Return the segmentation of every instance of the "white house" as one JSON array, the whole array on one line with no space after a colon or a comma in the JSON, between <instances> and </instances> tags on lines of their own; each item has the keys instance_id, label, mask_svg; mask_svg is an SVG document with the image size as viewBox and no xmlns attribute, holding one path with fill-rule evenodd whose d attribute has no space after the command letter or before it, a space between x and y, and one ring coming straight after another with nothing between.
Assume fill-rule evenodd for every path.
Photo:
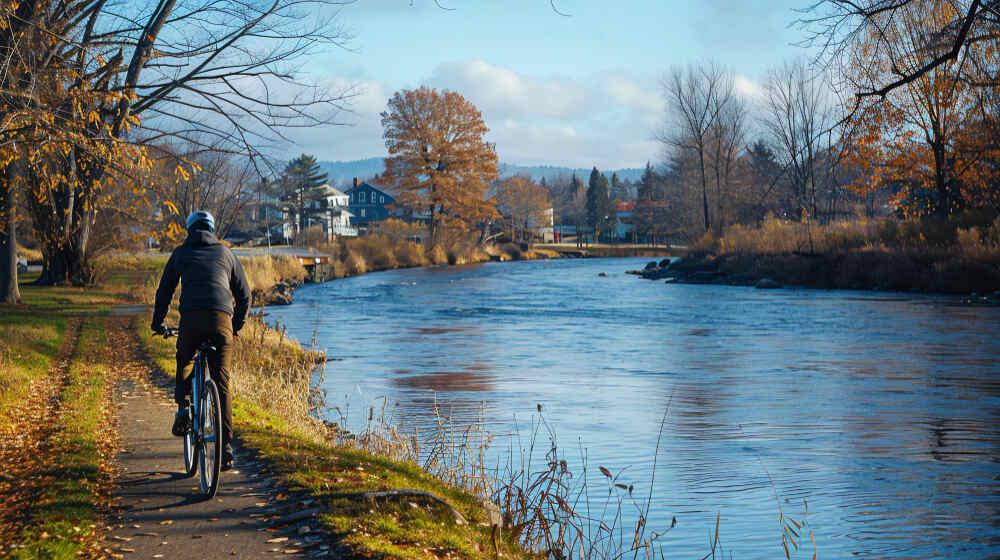
<instances>
[{"instance_id":1,"label":"white house","mask_svg":"<svg viewBox=\"0 0 1000 560\"><path fill-rule=\"evenodd\" d=\"M320 226L327 237L328 242L334 235L345 236L358 236L357 228L351 225L352 214L348 211L350 200L349 196L328 184L324 184L317 188L319 196L308 204L305 221L307 227ZM297 211L292 208L286 208L284 215L284 221L283 228L286 239L294 238L295 226L298 221Z\"/></svg>"},{"instance_id":2,"label":"white house","mask_svg":"<svg viewBox=\"0 0 1000 560\"><path fill-rule=\"evenodd\" d=\"M528 220L528 227L533 233L535 237L539 239L544 243L550 243L554 241L554 209L550 207L543 212L540 220L533 217Z\"/></svg>"}]
</instances>

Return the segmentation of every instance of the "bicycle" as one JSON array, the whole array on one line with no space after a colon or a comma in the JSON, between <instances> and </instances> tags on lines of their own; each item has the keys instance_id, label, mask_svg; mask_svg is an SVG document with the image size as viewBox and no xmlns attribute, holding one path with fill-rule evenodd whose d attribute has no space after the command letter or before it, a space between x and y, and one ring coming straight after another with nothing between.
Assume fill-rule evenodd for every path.
<instances>
[{"instance_id":1,"label":"bicycle","mask_svg":"<svg viewBox=\"0 0 1000 560\"><path fill-rule=\"evenodd\" d=\"M218 388L208 372L206 353L218 351L214 346L207 342L203 342L199 346L193 365L191 376L192 396L188 411L191 424L183 444L185 473L187 477L194 476L196 471L200 471L200 489L209 499L215 496L219 487L222 459L222 445L221 438L222 420ZM166 339L178 335L178 329L174 327L164 327L160 334Z\"/></svg>"}]
</instances>

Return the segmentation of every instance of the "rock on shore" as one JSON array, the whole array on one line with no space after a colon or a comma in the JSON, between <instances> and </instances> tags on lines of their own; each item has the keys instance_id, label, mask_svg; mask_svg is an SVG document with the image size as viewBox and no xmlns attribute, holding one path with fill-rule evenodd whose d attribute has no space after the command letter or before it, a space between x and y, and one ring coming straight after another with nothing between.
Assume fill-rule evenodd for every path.
<instances>
[{"instance_id":1,"label":"rock on shore","mask_svg":"<svg viewBox=\"0 0 1000 560\"><path fill-rule=\"evenodd\" d=\"M290 282L280 281L266 290L256 290L252 296L256 305L290 305L293 300L293 293L296 285Z\"/></svg>"}]
</instances>

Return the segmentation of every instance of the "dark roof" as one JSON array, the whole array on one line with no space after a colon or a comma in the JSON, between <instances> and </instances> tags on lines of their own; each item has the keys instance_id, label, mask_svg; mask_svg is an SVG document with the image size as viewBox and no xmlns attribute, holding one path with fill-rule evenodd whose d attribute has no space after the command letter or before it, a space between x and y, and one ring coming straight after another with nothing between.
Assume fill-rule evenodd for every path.
<instances>
[{"instance_id":1,"label":"dark roof","mask_svg":"<svg viewBox=\"0 0 1000 560\"><path fill-rule=\"evenodd\" d=\"M349 194L353 191L360 190L365 187L378 192L387 196L394 198L394 196L366 182L362 182L357 186L347 190L344 194Z\"/></svg>"}]
</instances>

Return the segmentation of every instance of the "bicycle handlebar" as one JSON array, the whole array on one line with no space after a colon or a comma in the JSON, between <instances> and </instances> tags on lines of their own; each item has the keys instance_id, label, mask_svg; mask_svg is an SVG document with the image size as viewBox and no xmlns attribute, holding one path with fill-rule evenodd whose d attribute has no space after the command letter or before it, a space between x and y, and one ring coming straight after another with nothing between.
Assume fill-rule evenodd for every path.
<instances>
[{"instance_id":1,"label":"bicycle handlebar","mask_svg":"<svg viewBox=\"0 0 1000 560\"><path fill-rule=\"evenodd\" d=\"M177 336L180 330L176 327L168 326L163 326L162 330L153 333L155 335L159 335L166 339ZM238 333L234 332L233 335L234 338L239 338Z\"/></svg>"}]
</instances>

